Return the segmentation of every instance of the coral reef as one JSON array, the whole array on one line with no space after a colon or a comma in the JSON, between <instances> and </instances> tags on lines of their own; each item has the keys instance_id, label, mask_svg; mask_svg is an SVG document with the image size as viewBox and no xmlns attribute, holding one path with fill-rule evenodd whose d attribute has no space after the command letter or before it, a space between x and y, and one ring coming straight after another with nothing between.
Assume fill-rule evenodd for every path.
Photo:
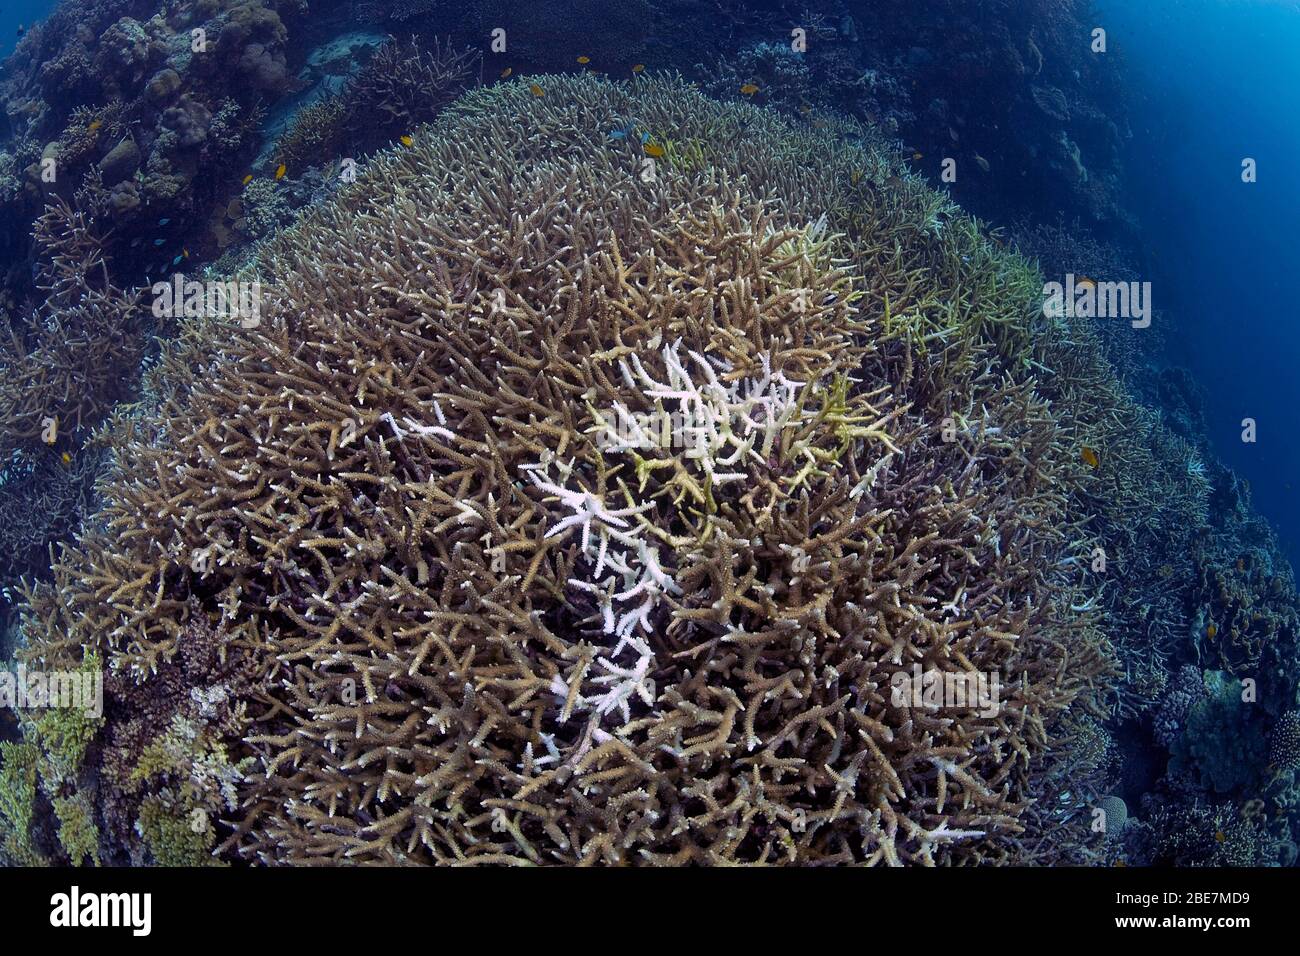
<instances>
[{"instance_id":1,"label":"coral reef","mask_svg":"<svg viewBox=\"0 0 1300 956\"><path fill-rule=\"evenodd\" d=\"M1042 278L1137 279L1117 197L1124 118L1113 77L1079 42L1082 3L897 4L717 3L705 32L680 30L681 4L386 0L312 9L294 0L70 0L22 40L0 79L0 318L0 631L29 665L107 668L103 722L56 711L19 721L0 712L0 860L21 863L1127 863L1253 865L1295 862L1300 795L1300 610L1290 569L1241 482L1207 453L1200 390L1184 371L1160 367L1161 329L1044 315ZM151 279L209 264L204 277L259 280L267 292L259 330L203 315L152 323L140 300ZM897 692L921 674L996 681L996 707L919 702ZM949 197L923 179L947 155L962 163ZM1066 198L1055 224L1023 217L1044 194ZM640 60L679 67L700 84L630 68ZM988 231L952 199L1012 224ZM466 49L500 25L506 50ZM515 79L465 94L485 72ZM570 73L520 77L532 65Z\"/></svg>"},{"instance_id":2,"label":"coral reef","mask_svg":"<svg viewBox=\"0 0 1300 956\"><path fill-rule=\"evenodd\" d=\"M948 188L968 209L1005 222L1048 206L1113 236L1130 233L1133 223L1120 204L1122 146L1128 135L1122 74L1114 68L1117 53L1092 54L1087 39L1093 23L1083 0L1049 3L1001 0L972 5L912 0L875 0L869 3L787 1L761 5L717 3L709 31L663 30L663 39L653 44L656 60L677 65L713 92L738 96L741 85L756 84L758 100L818 122L818 109L837 109L903 138L916 165L938 182L941 160L956 159L960 174ZM666 24L691 17L691 4L667 3L659 13ZM794 28L802 30L803 50L792 48Z\"/></svg>"},{"instance_id":3,"label":"coral reef","mask_svg":"<svg viewBox=\"0 0 1300 956\"><path fill-rule=\"evenodd\" d=\"M1267 738L1250 725L1258 718L1257 710L1244 701L1242 686L1219 671L1206 671L1203 676L1203 692L1191 705L1184 717L1182 730L1171 743L1170 777L1175 780L1186 775L1196 775L1192 786L1221 794L1230 792L1248 784L1252 775L1260 773L1267 761Z\"/></svg>"},{"instance_id":4,"label":"coral reef","mask_svg":"<svg viewBox=\"0 0 1300 956\"><path fill-rule=\"evenodd\" d=\"M1043 862L1089 854L1082 807L1040 797L1057 782L1096 774L1060 766L1050 741L1089 707L1100 712L1115 664L1065 557L1071 495L1083 475L1033 386L1034 273L987 242L950 204L900 176L882 145L798 129L752 106L716 104L674 80L639 80L631 90L591 78L545 77L467 95L408 148L376 159L359 182L262 247L258 267L269 290L264 331L210 328L197 353L173 355L146 434L120 438L100 514L28 597L25 660L52 663L86 645L105 655L114 676L99 772L100 859L191 859L199 846L175 821L203 810L220 858L291 862ZM734 134L734 154L693 173L643 166L641 143L610 143L604 133L629 117L687 140ZM967 703L937 714L891 693L920 668L996 677L1002 690L993 713ZM240 689L212 695L210 678L185 670L186 636L197 628L238 661ZM537 128L561 141L528 160ZM149 730L128 726L143 708Z\"/></svg>"},{"instance_id":5,"label":"coral reef","mask_svg":"<svg viewBox=\"0 0 1300 956\"><path fill-rule=\"evenodd\" d=\"M17 322L10 317L11 335L0 349L0 455L57 443L59 433L69 437L91 427L122 397L142 354L141 330L146 310L139 304L139 294L118 288L110 278L104 258L102 241L89 225L85 214L60 201L50 205L35 227L43 258L37 281L45 297L38 311Z\"/></svg>"},{"instance_id":6,"label":"coral reef","mask_svg":"<svg viewBox=\"0 0 1300 956\"><path fill-rule=\"evenodd\" d=\"M193 226L196 211L223 189L247 157L266 102L289 91L286 54L290 25L298 22L305 7L293 2L231 0L178 3L159 10L151 2L93 3L66 0L47 21L25 35L7 64L0 95L7 116L9 165L15 181L0 191L0 216L21 238L53 198L73 203L113 227L113 244L106 254L119 274L136 282L158 274L180 248L160 254L157 247ZM11 270L5 283L16 300L31 294L30 277Z\"/></svg>"},{"instance_id":7,"label":"coral reef","mask_svg":"<svg viewBox=\"0 0 1300 956\"><path fill-rule=\"evenodd\" d=\"M13 586L21 576L39 576L49 564L49 547L59 541L69 539L92 510L95 499L93 487L103 456L97 449L89 448L63 460L61 452L46 450L16 452L0 472L0 587ZM10 601L0 592L0 622L4 619Z\"/></svg>"},{"instance_id":8,"label":"coral reef","mask_svg":"<svg viewBox=\"0 0 1300 956\"><path fill-rule=\"evenodd\" d=\"M295 169L309 163L319 165L346 155L354 157L367 153L430 120L477 79L480 54L472 49L459 50L437 39L427 46L412 38L402 41L389 37L338 93L312 102L296 114L293 121L275 143L273 161Z\"/></svg>"},{"instance_id":9,"label":"coral reef","mask_svg":"<svg viewBox=\"0 0 1300 956\"><path fill-rule=\"evenodd\" d=\"M78 866L87 861L99 863L99 832L92 803L95 784L84 768L87 752L103 720L78 706L49 706L21 712L22 742L0 742L0 864L39 865L61 859ZM101 671L102 661L94 652L86 652L80 660L68 660L69 669L92 678Z\"/></svg>"},{"instance_id":10,"label":"coral reef","mask_svg":"<svg viewBox=\"0 0 1300 956\"><path fill-rule=\"evenodd\" d=\"M1279 838L1271 834L1259 808L1197 799L1177 805L1151 801L1146 808L1147 821L1128 821L1125 829L1122 859L1135 865L1180 866L1238 866L1295 865L1294 845L1289 838Z\"/></svg>"},{"instance_id":11,"label":"coral reef","mask_svg":"<svg viewBox=\"0 0 1300 956\"><path fill-rule=\"evenodd\" d=\"M1247 489L1224 468L1212 464L1201 469L1193 458L1187 475L1203 485L1205 506L1186 516L1187 528L1175 539L1172 526L1160 533L1186 550L1165 546L1154 553L1164 564L1152 570L1150 561L1142 562L1137 593L1150 595L1151 608L1140 612L1131 604L1117 619L1144 622L1144 638L1119 644L1131 661L1154 660L1167 675L1164 689L1148 680L1145 694L1128 693L1124 719L1114 731L1128 742L1124 760L1147 767L1122 768L1132 799L1141 806L1139 825L1131 827L1117 858L1134 863L1241 865L1293 864L1297 857L1294 823L1300 811L1300 796L1291 749L1297 700L1297 605L1291 573L1272 533L1250 507Z\"/></svg>"}]
</instances>

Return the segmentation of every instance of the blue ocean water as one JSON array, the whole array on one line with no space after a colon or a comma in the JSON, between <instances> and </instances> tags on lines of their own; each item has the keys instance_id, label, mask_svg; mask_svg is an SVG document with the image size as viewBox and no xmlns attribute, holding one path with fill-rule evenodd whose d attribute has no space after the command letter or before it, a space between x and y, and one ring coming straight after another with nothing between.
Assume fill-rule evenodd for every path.
<instances>
[{"instance_id":1,"label":"blue ocean water","mask_svg":"<svg viewBox=\"0 0 1300 956\"><path fill-rule=\"evenodd\" d=\"M1130 204L1142 222L1144 242L1155 256L1152 268L1156 303L1175 324L1170 360L1188 365L1204 389L1210 438L1217 455L1250 482L1257 507L1272 521L1294 566L1300 563L1300 446L1295 429L1300 405L1300 329L1295 290L1300 195L1293 163L1300 150L1300 3L1265 0L1150 0L1138 3L1102 2L1098 19L1125 57L1131 85ZM1258 182L1242 182L1242 161L1256 160ZM1242 442L1243 419L1257 423L1257 442Z\"/></svg>"},{"instance_id":2,"label":"blue ocean water","mask_svg":"<svg viewBox=\"0 0 1300 956\"><path fill-rule=\"evenodd\" d=\"M56 0L17 0L5 4L0 10L0 58L8 56L13 50L17 40L19 27L29 28L35 23L45 18L56 7Z\"/></svg>"}]
</instances>

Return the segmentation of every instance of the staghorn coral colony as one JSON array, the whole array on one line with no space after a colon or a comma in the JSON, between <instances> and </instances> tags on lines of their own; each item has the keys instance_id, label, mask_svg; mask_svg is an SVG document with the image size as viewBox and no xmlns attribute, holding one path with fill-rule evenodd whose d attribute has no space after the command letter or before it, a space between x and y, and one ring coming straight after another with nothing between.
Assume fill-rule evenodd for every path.
<instances>
[{"instance_id":1,"label":"staghorn coral colony","mask_svg":"<svg viewBox=\"0 0 1300 956\"><path fill-rule=\"evenodd\" d=\"M1111 253L1073 226L1023 223L1013 246L911 170L892 136L909 120L901 80L876 73L850 83L855 109L805 108L817 72L843 68L846 59L797 61L740 33L707 91L672 72L530 74L477 84L497 64L477 48L394 29L440 4L369 4L375 32L323 44L297 5L204 2L148 14L114 6L59 48L49 26L19 47L7 108L51 84L112 105L79 112L27 111L15 155L34 159L45 134L77 174L74 186L16 188L4 215L30 217L32 269L7 281L13 345L0 348L0 520L16 662L27 669L104 675L101 712L52 709L0 715L0 861L17 864L1290 864L1300 756L1295 597L1290 571L1237 480L1199 450L1195 391L1171 373L1158 381L1188 412L1172 422L1142 395L1140 346L1083 318L1044 315L1041 268L1078 269ZM196 310L162 318L148 308L155 212L212 280L259 284L258 322ZM1039 14L1027 39L998 31L991 49L1020 44L1025 97L1064 124L1081 99L1034 83L1059 36ZM628 24L650 12L633 3L586 47L614 61L653 48ZM181 56L179 36L211 24L221 60ZM813 22L823 38L856 35L853 18ZM760 70L761 97L722 94ZM546 34L521 54L543 60L557 43ZM300 26L316 45L298 75Z\"/></svg>"},{"instance_id":2,"label":"staghorn coral colony","mask_svg":"<svg viewBox=\"0 0 1300 956\"><path fill-rule=\"evenodd\" d=\"M956 209L914 182L890 196L880 186L898 174L864 128L857 143L797 130L751 106L720 106L673 80L641 80L633 90L593 79L548 79L545 100L518 84L468 95L405 152L388 156L261 253L268 328L173 357L191 362L119 447L100 514L29 598L26 658L49 666L92 649L110 660L109 706L98 770L107 791L103 855L170 860L180 831L195 854L270 861L795 862L1035 861L1048 825L1032 794L1054 759L1047 743L1064 723L1100 706L1115 668L1110 643L1077 605L1068 525L1081 476L1033 379L1033 274L1023 262L993 251ZM997 674L1005 691L1000 713L937 717L889 703L891 680L915 666ZM634 117L648 129L735 136L731 155L692 175L667 167L646 182L637 148L610 149L602 134ZM180 822L201 811L228 823L205 843L159 820L160 804ZM186 666L190 643L216 640L229 679ZM170 783L162 799L130 785L157 775ZM538 129L556 144L543 158L526 158Z\"/></svg>"}]
</instances>

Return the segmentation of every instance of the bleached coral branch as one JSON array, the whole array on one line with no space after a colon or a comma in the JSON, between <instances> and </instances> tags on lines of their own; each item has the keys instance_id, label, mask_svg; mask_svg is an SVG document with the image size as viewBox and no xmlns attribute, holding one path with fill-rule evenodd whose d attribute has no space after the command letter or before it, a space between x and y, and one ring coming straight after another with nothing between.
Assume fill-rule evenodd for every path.
<instances>
[{"instance_id":1,"label":"bleached coral branch","mask_svg":"<svg viewBox=\"0 0 1300 956\"><path fill-rule=\"evenodd\" d=\"M593 409L598 424L592 428L606 453L662 448L684 448L684 459L695 463L715 486L747 479L747 473L737 467L748 461L765 462L773 453L781 432L810 418L802 400L806 384L772 371L770 353L761 354L762 375L727 384L720 378L733 370L727 363L689 349L683 361L680 339L662 348L661 356L668 378L662 382L648 372L636 352L618 362L623 383L655 402L655 412L643 414L631 413L623 403L614 404L612 419Z\"/></svg>"},{"instance_id":2,"label":"bleached coral branch","mask_svg":"<svg viewBox=\"0 0 1300 956\"><path fill-rule=\"evenodd\" d=\"M402 421L405 425L407 430L398 425L397 421L391 413L385 413L380 420L389 424L399 441L405 438L408 433L424 437L434 437L450 440L455 438L454 433L441 425L435 426L425 425L409 417L403 417ZM440 421L445 425L445 417L435 401L435 413Z\"/></svg>"},{"instance_id":3,"label":"bleached coral branch","mask_svg":"<svg viewBox=\"0 0 1300 956\"><path fill-rule=\"evenodd\" d=\"M604 678L594 678L597 684L608 684L620 676L633 682L626 687L618 683L601 698L580 697L579 706L594 706L601 718L618 709L628 720L628 701L634 693L648 704L653 704L652 686L644 680L655 659L646 642L633 636L639 630L646 635L653 633L652 614L669 595L682 594L670 571L663 566L658 549L643 538L643 529L629 520L651 508L653 503L610 509L600 495L584 489L574 490L549 478L553 458L525 467L535 485L572 512L554 523L544 535L550 539L580 528L580 553L592 566L589 578L571 577L568 585L594 596L599 610L603 633L619 638L609 654L596 662L609 672ZM639 656L629 669L615 661L629 647ZM557 679L556 692L568 698L568 686ZM567 479L572 469L562 469Z\"/></svg>"},{"instance_id":4,"label":"bleached coral branch","mask_svg":"<svg viewBox=\"0 0 1300 956\"><path fill-rule=\"evenodd\" d=\"M628 644L637 655L635 663L630 667L623 667L604 657L598 658L596 663L607 672L593 679L593 682L608 688L605 694L595 701L595 710L598 715L604 716L618 709L625 724L630 718L629 700L635 695L645 703L652 706L655 700L655 689L653 680L647 677L655 658L649 647L640 639L634 639Z\"/></svg>"}]
</instances>

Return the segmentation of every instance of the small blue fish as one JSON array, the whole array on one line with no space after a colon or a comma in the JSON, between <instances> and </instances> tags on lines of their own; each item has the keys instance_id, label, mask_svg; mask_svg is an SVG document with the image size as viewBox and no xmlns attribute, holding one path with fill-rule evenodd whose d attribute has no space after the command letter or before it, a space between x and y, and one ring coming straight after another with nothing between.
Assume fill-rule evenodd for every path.
<instances>
[{"instance_id":1,"label":"small blue fish","mask_svg":"<svg viewBox=\"0 0 1300 956\"><path fill-rule=\"evenodd\" d=\"M640 139L641 144L644 145L650 141L651 137L650 132L642 132Z\"/></svg>"},{"instance_id":2,"label":"small blue fish","mask_svg":"<svg viewBox=\"0 0 1300 956\"><path fill-rule=\"evenodd\" d=\"M184 259L183 255L177 255L172 261L173 266L177 265Z\"/></svg>"},{"instance_id":3,"label":"small blue fish","mask_svg":"<svg viewBox=\"0 0 1300 956\"><path fill-rule=\"evenodd\" d=\"M166 239L158 238L153 241L153 246L158 247L164 245Z\"/></svg>"},{"instance_id":4,"label":"small blue fish","mask_svg":"<svg viewBox=\"0 0 1300 956\"><path fill-rule=\"evenodd\" d=\"M170 220L169 218L161 218L158 222L158 226L165 226L169 224Z\"/></svg>"},{"instance_id":5,"label":"small blue fish","mask_svg":"<svg viewBox=\"0 0 1300 956\"><path fill-rule=\"evenodd\" d=\"M608 138L612 140L626 140L627 132L623 130L615 130L608 133Z\"/></svg>"}]
</instances>

